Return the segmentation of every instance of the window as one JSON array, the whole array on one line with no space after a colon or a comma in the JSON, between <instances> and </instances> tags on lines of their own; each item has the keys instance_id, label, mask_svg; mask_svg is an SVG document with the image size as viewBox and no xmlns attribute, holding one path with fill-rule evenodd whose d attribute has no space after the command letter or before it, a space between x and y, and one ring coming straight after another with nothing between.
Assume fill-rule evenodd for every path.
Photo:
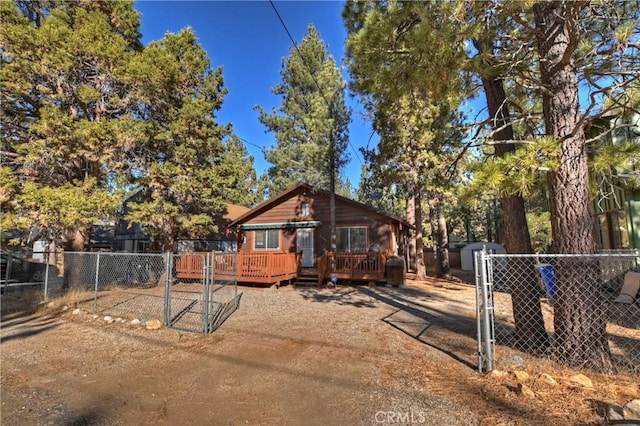
<instances>
[{"instance_id":1,"label":"window","mask_svg":"<svg viewBox=\"0 0 640 426\"><path fill-rule=\"evenodd\" d=\"M629 248L629 236L627 232L625 215L623 210L613 210L596 215L596 238L598 247L605 250L610 249L622 249Z\"/></svg>"},{"instance_id":2,"label":"window","mask_svg":"<svg viewBox=\"0 0 640 426\"><path fill-rule=\"evenodd\" d=\"M301 206L301 217L305 218L306 217L310 217L310 203L306 202L303 202Z\"/></svg>"},{"instance_id":3,"label":"window","mask_svg":"<svg viewBox=\"0 0 640 426\"><path fill-rule=\"evenodd\" d=\"M623 190L618 187L613 187L613 191L607 194L595 203L596 216L595 231L596 241L599 249L624 249L630 247L629 234L627 230L627 222L625 212L623 207L625 202Z\"/></svg>"},{"instance_id":4,"label":"window","mask_svg":"<svg viewBox=\"0 0 640 426\"><path fill-rule=\"evenodd\" d=\"M365 252L367 245L367 232L366 227L340 227L336 229L336 248L338 252Z\"/></svg>"},{"instance_id":5,"label":"window","mask_svg":"<svg viewBox=\"0 0 640 426\"><path fill-rule=\"evenodd\" d=\"M270 230L255 230L254 233L255 237L254 244L254 250L279 250L279 229L272 229Z\"/></svg>"}]
</instances>

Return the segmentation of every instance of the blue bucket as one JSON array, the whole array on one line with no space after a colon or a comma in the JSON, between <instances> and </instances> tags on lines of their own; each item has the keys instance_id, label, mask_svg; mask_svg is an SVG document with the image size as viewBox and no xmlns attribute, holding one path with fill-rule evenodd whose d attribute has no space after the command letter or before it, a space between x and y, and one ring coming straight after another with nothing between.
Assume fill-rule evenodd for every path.
<instances>
[{"instance_id":1,"label":"blue bucket","mask_svg":"<svg viewBox=\"0 0 640 426\"><path fill-rule=\"evenodd\" d=\"M555 278L553 265L549 264L540 264L535 267L540 273L546 292L550 298L554 298L555 294L556 283Z\"/></svg>"}]
</instances>

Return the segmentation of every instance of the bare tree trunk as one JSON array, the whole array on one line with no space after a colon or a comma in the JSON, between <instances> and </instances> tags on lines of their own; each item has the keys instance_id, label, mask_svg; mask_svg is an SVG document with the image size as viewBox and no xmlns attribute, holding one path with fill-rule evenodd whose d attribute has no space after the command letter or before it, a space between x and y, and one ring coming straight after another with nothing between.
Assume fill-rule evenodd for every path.
<instances>
[{"instance_id":1,"label":"bare tree trunk","mask_svg":"<svg viewBox=\"0 0 640 426\"><path fill-rule=\"evenodd\" d=\"M449 242L446 221L442 208L442 195L431 193L430 196L432 200L429 211L429 220L433 237L433 245L435 269L435 276L439 278L448 278L451 276L450 271L449 252L448 248Z\"/></svg>"},{"instance_id":2,"label":"bare tree trunk","mask_svg":"<svg viewBox=\"0 0 640 426\"><path fill-rule=\"evenodd\" d=\"M78 227L67 231L65 241L65 252L74 252L64 256L64 286L70 289L83 290L87 285L86 275L90 267L87 263L87 259L80 253L85 251L86 231Z\"/></svg>"},{"instance_id":3,"label":"bare tree trunk","mask_svg":"<svg viewBox=\"0 0 640 426\"><path fill-rule=\"evenodd\" d=\"M68 230L66 234L65 243L65 251L81 252L85 251L86 240L87 240L86 236L87 230L79 226L75 228Z\"/></svg>"},{"instance_id":4,"label":"bare tree trunk","mask_svg":"<svg viewBox=\"0 0 640 426\"><path fill-rule=\"evenodd\" d=\"M416 271L416 234L415 225L416 227L415 206L415 192L412 184L410 183L406 203L406 210L407 222L414 227L409 229L409 234L408 238L407 251L408 271Z\"/></svg>"},{"instance_id":5,"label":"bare tree trunk","mask_svg":"<svg viewBox=\"0 0 640 426\"><path fill-rule=\"evenodd\" d=\"M545 350L550 344L549 339L545 326L540 303L540 292L537 273L532 259L522 258L511 258L507 266L510 276L518 277L511 288L516 341L519 346L528 351L536 352ZM495 146L495 155L502 157L516 150L515 146L510 143L500 143L500 141L510 141L514 139L514 134L503 81L500 77L491 78L485 77L482 80L494 132L494 139L498 142ZM524 254L533 253L533 249L527 222L524 199L520 196L514 195L500 197L500 201L503 223L503 234L504 244L508 253L513 254ZM480 49L490 48L477 42L476 46Z\"/></svg>"},{"instance_id":6,"label":"bare tree trunk","mask_svg":"<svg viewBox=\"0 0 640 426\"><path fill-rule=\"evenodd\" d=\"M540 66L546 134L555 137L560 144L559 166L548 174L550 197L550 209L554 252L559 253L584 254L596 253L594 223L588 177L586 140L580 119L577 72L573 62L573 54L579 42L578 16L585 2L538 2L533 8L535 19L537 46L540 59ZM556 299L554 321L556 336L556 354L561 361L577 366L589 366L607 373L613 369L606 331L605 311L599 282L600 274L597 266L592 260L562 260L556 264Z\"/></svg>"},{"instance_id":7,"label":"bare tree trunk","mask_svg":"<svg viewBox=\"0 0 640 426\"><path fill-rule=\"evenodd\" d=\"M423 224L421 200L421 189L416 187L415 196L415 218L416 236L415 240L416 248L416 280L426 280L427 276L426 271L426 267L424 257L423 230Z\"/></svg>"}]
</instances>

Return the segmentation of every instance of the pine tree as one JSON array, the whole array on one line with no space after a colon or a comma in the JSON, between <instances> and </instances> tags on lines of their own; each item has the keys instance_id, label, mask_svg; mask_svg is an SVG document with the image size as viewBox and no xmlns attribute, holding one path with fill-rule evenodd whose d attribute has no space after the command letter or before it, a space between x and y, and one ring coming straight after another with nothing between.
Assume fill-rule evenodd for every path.
<instances>
[{"instance_id":1,"label":"pine tree","mask_svg":"<svg viewBox=\"0 0 640 426\"><path fill-rule=\"evenodd\" d=\"M67 250L85 250L89 227L99 219L113 219L125 193L139 193L128 205L128 219L139 222L152 239L155 249L175 249L177 239L203 237L217 230L213 216L223 211L224 202L249 204L255 201L251 195L254 182L253 160L233 133L231 125L218 125L215 115L225 94L221 69L211 70L209 59L189 28L144 47L140 44L139 17L131 1L105 2L70 1L10 2L2 1L1 7L0 46L2 65L0 71L2 122L0 129L2 160L0 177L3 229L46 229L52 239L65 239Z\"/></svg>"},{"instance_id":2,"label":"pine tree","mask_svg":"<svg viewBox=\"0 0 640 426\"><path fill-rule=\"evenodd\" d=\"M377 158L379 164L391 163L394 167L384 168L388 185L393 182L403 185L409 198L407 216L410 223L413 217L416 230L414 235L416 279L424 279L426 275L422 245L422 199L426 197L437 220L433 221L439 256L437 274L446 277L449 273L446 221L440 213L446 187L452 174L449 168L460 150L461 135L453 130L459 101L456 68L446 66L457 57L462 57L464 52L441 42L440 38L446 38L446 34L437 34L432 28L443 31L448 29L428 12L432 5L428 3L405 3L348 2L343 13L350 34L347 46L350 72L353 78L352 89L361 95L367 108L375 118L374 128L381 136ZM429 62L422 62L416 68L416 59L428 54L432 55ZM443 85L429 84L439 77L451 84ZM410 247L410 260L414 257Z\"/></svg>"},{"instance_id":3,"label":"pine tree","mask_svg":"<svg viewBox=\"0 0 640 426\"><path fill-rule=\"evenodd\" d=\"M269 114L260 106L255 107L259 112L259 120L275 137L277 145L266 151L266 160L273 165L267 170L265 178L268 182L268 193L272 196L300 180L326 190L330 189L331 173L336 173L336 182L341 181L340 172L348 160L348 125L350 121L350 111L345 102L345 94L346 84L332 56L327 53L327 47L313 25L309 25L308 32L298 46L290 49L290 55L283 59L281 74L283 81L272 89L274 94L282 97L282 104Z\"/></svg>"},{"instance_id":4,"label":"pine tree","mask_svg":"<svg viewBox=\"0 0 640 426\"><path fill-rule=\"evenodd\" d=\"M127 110L128 96L125 75L129 58L140 49L138 16L131 1L113 2L10 2L2 1L0 5L0 49L3 63L0 72L2 120L1 132L3 177L13 173L14 197L3 219L3 226L27 229L38 227L49 229L49 238L66 238L66 249L83 250L88 239L88 227L98 218L106 218L115 211L118 203L110 186L109 170L120 148L122 130L120 120ZM67 206L56 206L41 201L54 199Z\"/></svg>"},{"instance_id":5,"label":"pine tree","mask_svg":"<svg viewBox=\"0 0 640 426\"><path fill-rule=\"evenodd\" d=\"M140 200L130 203L127 219L141 224L145 233L150 236L153 250L175 250L179 239L203 238L217 230L213 217L223 211L225 201L250 201L239 196L238 191L248 190L246 178L250 178L251 162L247 163L246 152L237 139L233 138L231 126L217 124L215 113L221 106L225 93L221 68L211 71L209 59L189 27L176 34L167 33L162 40L152 43L132 61L130 69L131 80L136 82L135 91L137 102L134 115L140 119L139 136L130 150L129 176L136 190L141 192Z\"/></svg>"}]
</instances>

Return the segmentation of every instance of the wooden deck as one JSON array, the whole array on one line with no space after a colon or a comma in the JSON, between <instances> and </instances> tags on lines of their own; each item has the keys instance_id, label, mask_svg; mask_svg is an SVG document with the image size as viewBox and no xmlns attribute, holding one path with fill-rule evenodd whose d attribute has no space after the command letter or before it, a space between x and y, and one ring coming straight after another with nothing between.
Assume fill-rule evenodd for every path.
<instances>
[{"instance_id":1,"label":"wooden deck","mask_svg":"<svg viewBox=\"0 0 640 426\"><path fill-rule=\"evenodd\" d=\"M272 284L296 278L299 273L301 262L300 254L293 253L275 253L271 252L259 253L237 253L199 252L177 256L174 269L176 278L181 279L203 279L205 274L206 256L210 256L210 278L219 281L234 281L252 283Z\"/></svg>"},{"instance_id":2,"label":"wooden deck","mask_svg":"<svg viewBox=\"0 0 640 426\"><path fill-rule=\"evenodd\" d=\"M386 262L387 258L386 254L375 252L328 252L319 261L319 281L323 282L334 277L338 279L362 281L383 281L385 278Z\"/></svg>"},{"instance_id":3,"label":"wooden deck","mask_svg":"<svg viewBox=\"0 0 640 426\"><path fill-rule=\"evenodd\" d=\"M236 281L240 283L251 283L274 284L300 277L302 271L301 262L301 255L297 253L278 253L274 252L254 253L238 253L198 252L176 256L174 271L176 278L197 280L204 279L206 260L206 256L211 256L211 278L220 281ZM325 254L318 259L318 284L322 284L333 277L343 280L368 281L383 281L385 277L386 255L382 253L370 252L337 252Z\"/></svg>"}]
</instances>

